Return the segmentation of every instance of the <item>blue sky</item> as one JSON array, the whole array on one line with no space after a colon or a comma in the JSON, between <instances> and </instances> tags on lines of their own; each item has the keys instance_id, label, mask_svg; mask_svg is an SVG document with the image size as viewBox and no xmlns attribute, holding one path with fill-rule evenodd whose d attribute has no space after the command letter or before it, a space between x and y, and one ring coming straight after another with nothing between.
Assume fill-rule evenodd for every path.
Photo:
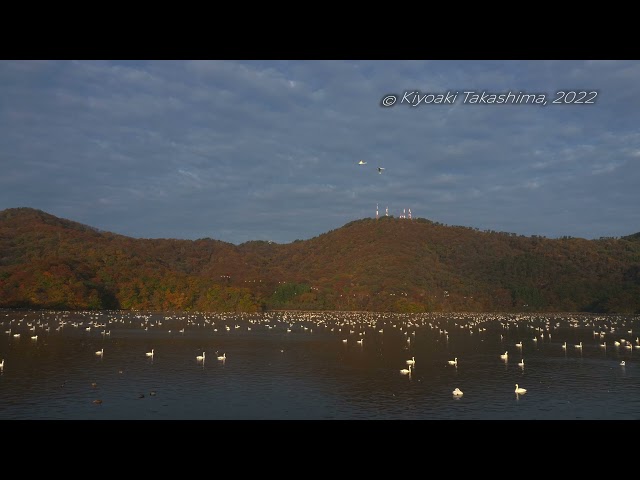
<instances>
[{"instance_id":1,"label":"blue sky","mask_svg":"<svg viewBox=\"0 0 640 480\"><path fill-rule=\"evenodd\" d=\"M585 238L628 235L640 231L640 61L489 60L421 61L346 60L274 61L0 61L0 208L31 207L108 231L134 237L195 239L207 237L238 244L254 239L282 243L311 238L358 219L375 216L376 205L397 217L410 208L413 216L447 224L555 238L567 235ZM548 104L472 103L474 94L543 95ZM419 97L456 94L455 102L414 105ZM555 104L559 91L569 92L565 98L591 100L591 104ZM396 95L394 106L382 106L384 96Z\"/></svg>"}]
</instances>

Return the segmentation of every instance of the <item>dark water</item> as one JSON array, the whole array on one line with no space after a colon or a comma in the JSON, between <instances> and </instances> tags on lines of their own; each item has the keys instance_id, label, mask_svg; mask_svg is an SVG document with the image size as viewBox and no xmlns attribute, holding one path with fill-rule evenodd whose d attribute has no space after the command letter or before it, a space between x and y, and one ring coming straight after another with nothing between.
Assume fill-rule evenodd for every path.
<instances>
[{"instance_id":1,"label":"dark water","mask_svg":"<svg viewBox=\"0 0 640 480\"><path fill-rule=\"evenodd\" d=\"M112 419L135 420L187 419L238 420L452 419L501 420L640 419L640 348L635 348L640 330L639 316L457 314L411 315L358 313L182 314L127 312L32 312L0 310L0 362L5 359L0 378L0 419ZM410 375L400 373L413 357L416 363ZM515 384L528 390L523 394L515 394ZM464 392L459 398L451 394L456 387ZM195 359L205 351L204 363ZM457 366L447 363L457 357ZM508 360L499 358L506 350ZM215 358L225 353L225 361Z\"/></svg>"}]
</instances>

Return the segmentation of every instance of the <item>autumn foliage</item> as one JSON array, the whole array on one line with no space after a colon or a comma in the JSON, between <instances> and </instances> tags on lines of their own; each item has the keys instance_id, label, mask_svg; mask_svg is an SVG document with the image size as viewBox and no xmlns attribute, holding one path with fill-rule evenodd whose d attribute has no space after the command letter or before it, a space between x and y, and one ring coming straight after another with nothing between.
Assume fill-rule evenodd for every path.
<instances>
[{"instance_id":1,"label":"autumn foliage","mask_svg":"<svg viewBox=\"0 0 640 480\"><path fill-rule=\"evenodd\" d=\"M640 233L621 238L590 240L575 238L550 239L438 224L424 219L368 218L355 221L311 239L284 244L256 241L236 245L216 240L136 239L103 231L32 209L19 208L0 211L0 307L19 308L179 310L256 312L268 309L353 310L412 312L437 311L574 311L640 313Z\"/></svg>"}]
</instances>

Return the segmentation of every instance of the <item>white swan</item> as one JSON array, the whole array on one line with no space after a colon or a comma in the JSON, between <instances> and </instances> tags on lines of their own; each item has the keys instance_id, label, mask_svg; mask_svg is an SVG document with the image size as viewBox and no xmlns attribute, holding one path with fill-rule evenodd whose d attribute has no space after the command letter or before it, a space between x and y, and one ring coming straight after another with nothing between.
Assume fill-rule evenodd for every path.
<instances>
[{"instance_id":1,"label":"white swan","mask_svg":"<svg viewBox=\"0 0 640 480\"><path fill-rule=\"evenodd\" d=\"M462 396L463 394L463 393L460 389L456 387L454 391L451 393L455 396Z\"/></svg>"},{"instance_id":2,"label":"white swan","mask_svg":"<svg viewBox=\"0 0 640 480\"><path fill-rule=\"evenodd\" d=\"M410 359L406 360L406 364L409 365L415 365L415 358L416 357L412 356L412 359Z\"/></svg>"},{"instance_id":3,"label":"white swan","mask_svg":"<svg viewBox=\"0 0 640 480\"><path fill-rule=\"evenodd\" d=\"M4 358L1 363L0 361L0 370L3 370L4 366Z\"/></svg>"},{"instance_id":4,"label":"white swan","mask_svg":"<svg viewBox=\"0 0 640 480\"><path fill-rule=\"evenodd\" d=\"M103 353L104 349L103 347L100 351L96 351L95 354L99 356L103 356Z\"/></svg>"},{"instance_id":5,"label":"white swan","mask_svg":"<svg viewBox=\"0 0 640 480\"><path fill-rule=\"evenodd\" d=\"M515 344L516 347L520 347L520 349L523 345L521 341Z\"/></svg>"},{"instance_id":6,"label":"white swan","mask_svg":"<svg viewBox=\"0 0 640 480\"><path fill-rule=\"evenodd\" d=\"M500 358L503 359L508 359L508 351L505 351L505 353L500 355Z\"/></svg>"},{"instance_id":7,"label":"white swan","mask_svg":"<svg viewBox=\"0 0 640 480\"><path fill-rule=\"evenodd\" d=\"M400 373L404 375L409 374L411 373L411 369L412 367L410 363L408 369L406 368L400 370Z\"/></svg>"},{"instance_id":8,"label":"white swan","mask_svg":"<svg viewBox=\"0 0 640 480\"><path fill-rule=\"evenodd\" d=\"M451 365L457 366L457 358L456 356L454 360L450 360L449 359L448 364Z\"/></svg>"},{"instance_id":9,"label":"white swan","mask_svg":"<svg viewBox=\"0 0 640 480\"><path fill-rule=\"evenodd\" d=\"M199 361L204 361L205 359L206 352L203 351L202 355L196 356L196 360Z\"/></svg>"},{"instance_id":10,"label":"white swan","mask_svg":"<svg viewBox=\"0 0 640 480\"><path fill-rule=\"evenodd\" d=\"M566 349L567 347L566 340L562 346L563 349Z\"/></svg>"},{"instance_id":11,"label":"white swan","mask_svg":"<svg viewBox=\"0 0 640 480\"><path fill-rule=\"evenodd\" d=\"M522 388L521 389L517 383L515 386L515 393L522 394L526 393L527 391L526 389Z\"/></svg>"},{"instance_id":12,"label":"white swan","mask_svg":"<svg viewBox=\"0 0 640 480\"><path fill-rule=\"evenodd\" d=\"M622 366L625 366L626 364L624 360L620 362L621 367Z\"/></svg>"},{"instance_id":13,"label":"white swan","mask_svg":"<svg viewBox=\"0 0 640 480\"><path fill-rule=\"evenodd\" d=\"M226 360L226 353L222 353L224 354L220 356L217 356L217 359L222 361Z\"/></svg>"},{"instance_id":14,"label":"white swan","mask_svg":"<svg viewBox=\"0 0 640 480\"><path fill-rule=\"evenodd\" d=\"M575 348L581 349L583 347L582 342L582 340L579 344L575 345Z\"/></svg>"},{"instance_id":15,"label":"white swan","mask_svg":"<svg viewBox=\"0 0 640 480\"><path fill-rule=\"evenodd\" d=\"M521 362L518 363L518 366L524 367L524 361L522 358Z\"/></svg>"},{"instance_id":16,"label":"white swan","mask_svg":"<svg viewBox=\"0 0 640 480\"><path fill-rule=\"evenodd\" d=\"M154 355L154 349L152 348L151 352L146 352L145 356L146 355L148 357L153 357Z\"/></svg>"}]
</instances>

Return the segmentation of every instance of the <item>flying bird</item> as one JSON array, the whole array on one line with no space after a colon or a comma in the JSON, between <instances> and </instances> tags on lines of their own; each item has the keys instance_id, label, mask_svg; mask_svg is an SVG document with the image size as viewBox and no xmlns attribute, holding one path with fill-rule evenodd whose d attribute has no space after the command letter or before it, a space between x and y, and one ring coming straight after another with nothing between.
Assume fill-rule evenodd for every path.
<instances>
[{"instance_id":1,"label":"flying bird","mask_svg":"<svg viewBox=\"0 0 640 480\"><path fill-rule=\"evenodd\" d=\"M385 168L381 167L376 167L378 168L378 172L380 175Z\"/></svg>"},{"instance_id":2,"label":"flying bird","mask_svg":"<svg viewBox=\"0 0 640 480\"><path fill-rule=\"evenodd\" d=\"M365 165L368 163L365 161L361 160L357 163L360 165Z\"/></svg>"}]
</instances>

